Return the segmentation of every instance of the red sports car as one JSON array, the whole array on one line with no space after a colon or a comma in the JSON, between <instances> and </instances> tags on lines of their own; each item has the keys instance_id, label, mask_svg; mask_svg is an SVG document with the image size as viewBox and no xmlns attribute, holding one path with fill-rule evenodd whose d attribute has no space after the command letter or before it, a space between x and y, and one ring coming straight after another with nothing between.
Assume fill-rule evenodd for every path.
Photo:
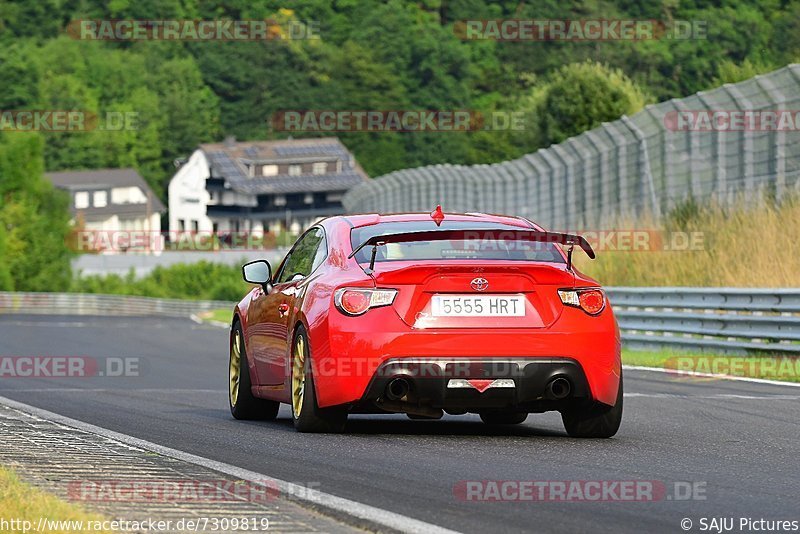
<instances>
[{"instance_id":1,"label":"red sports car","mask_svg":"<svg viewBox=\"0 0 800 534\"><path fill-rule=\"evenodd\" d=\"M296 430L304 432L343 432L349 413L404 413L413 418L440 418L444 414L476 413L487 424L519 424L531 413L559 410L570 437L612 437L618 430L622 416L623 395L619 330L603 289L572 266L572 251L576 245L594 258L590 245L581 236L547 232L525 218L479 214L449 214L438 208L431 214L357 215L330 217L312 226L297 241L273 273L267 261L256 261L243 266L244 279L256 285L235 308L230 331L229 404L234 418L275 419L280 403L290 403Z\"/></svg>"}]
</instances>

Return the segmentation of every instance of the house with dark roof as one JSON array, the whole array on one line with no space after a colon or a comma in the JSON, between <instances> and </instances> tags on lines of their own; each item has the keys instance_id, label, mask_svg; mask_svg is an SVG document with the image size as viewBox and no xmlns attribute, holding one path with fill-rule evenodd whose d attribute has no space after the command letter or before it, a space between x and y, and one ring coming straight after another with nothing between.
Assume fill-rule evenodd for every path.
<instances>
[{"instance_id":1,"label":"house with dark roof","mask_svg":"<svg viewBox=\"0 0 800 534\"><path fill-rule=\"evenodd\" d=\"M166 210L164 205L137 171L130 168L55 172L46 173L45 177L57 188L67 191L70 196L70 210L74 220L80 219L85 230L106 232L133 231L161 232L161 216Z\"/></svg>"},{"instance_id":2,"label":"house with dark roof","mask_svg":"<svg viewBox=\"0 0 800 534\"><path fill-rule=\"evenodd\" d=\"M312 139L293 139L273 141L239 142L229 139L221 143L203 144L185 161L179 163L179 168L169 184L169 223L171 232L213 232L217 233L242 232L253 234L288 231L296 234L320 218L345 213L340 199L348 190L369 178L346 147L335 137Z\"/></svg>"}]
</instances>

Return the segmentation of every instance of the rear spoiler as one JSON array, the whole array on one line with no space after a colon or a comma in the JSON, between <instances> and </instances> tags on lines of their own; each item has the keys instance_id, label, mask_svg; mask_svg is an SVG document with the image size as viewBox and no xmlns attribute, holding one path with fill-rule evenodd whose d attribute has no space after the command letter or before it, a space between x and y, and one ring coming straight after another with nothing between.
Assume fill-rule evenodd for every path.
<instances>
[{"instance_id":1,"label":"rear spoiler","mask_svg":"<svg viewBox=\"0 0 800 534\"><path fill-rule=\"evenodd\" d=\"M511 241L525 241L553 243L569 246L567 267L571 270L571 257L573 248L576 244L585 252L590 259L594 259L596 255L591 246L585 238L580 235L520 229L521 230L491 228L493 229L457 229L431 230L401 233L378 235L371 237L356 247L347 258L352 258L365 247L373 246L372 256L369 271L373 270L378 246L388 243L397 243L421 241L448 240L470 240L481 239Z\"/></svg>"}]
</instances>

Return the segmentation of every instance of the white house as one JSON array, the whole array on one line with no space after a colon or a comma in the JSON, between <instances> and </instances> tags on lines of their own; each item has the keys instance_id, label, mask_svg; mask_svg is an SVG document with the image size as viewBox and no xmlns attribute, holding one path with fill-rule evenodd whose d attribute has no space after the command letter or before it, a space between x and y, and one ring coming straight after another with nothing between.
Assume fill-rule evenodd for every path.
<instances>
[{"instance_id":1,"label":"white house","mask_svg":"<svg viewBox=\"0 0 800 534\"><path fill-rule=\"evenodd\" d=\"M165 207L145 181L136 170L128 168L54 172L46 173L45 177L57 188L67 191L70 196L70 210L74 220L80 219L85 230L99 232L138 231L157 233L161 232L161 214L165 212Z\"/></svg>"},{"instance_id":2,"label":"white house","mask_svg":"<svg viewBox=\"0 0 800 534\"><path fill-rule=\"evenodd\" d=\"M170 232L210 232L219 233L244 232L257 235L268 231L274 233L285 231L296 233L320 218L345 212L340 200L346 191L369 178L346 147L335 137L327 138L271 141L239 142L229 139L222 143L202 144L187 160L178 162L179 168L168 186Z\"/></svg>"}]
</instances>

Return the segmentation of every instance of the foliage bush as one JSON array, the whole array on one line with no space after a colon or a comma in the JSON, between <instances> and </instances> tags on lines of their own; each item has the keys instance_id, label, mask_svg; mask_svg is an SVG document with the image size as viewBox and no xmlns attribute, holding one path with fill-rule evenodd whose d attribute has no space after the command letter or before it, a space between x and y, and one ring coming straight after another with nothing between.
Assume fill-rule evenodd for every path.
<instances>
[{"instance_id":1,"label":"foliage bush","mask_svg":"<svg viewBox=\"0 0 800 534\"><path fill-rule=\"evenodd\" d=\"M242 280L240 267L203 261L190 264L178 264L167 267L158 266L145 276L137 278L132 270L125 277L116 274L76 276L70 288L71 292L133 295L161 298L172 298L196 300L221 300L238 301L245 295L250 286Z\"/></svg>"},{"instance_id":2,"label":"foliage bush","mask_svg":"<svg viewBox=\"0 0 800 534\"><path fill-rule=\"evenodd\" d=\"M634 83L618 69L587 61L564 66L555 73L544 86L541 102L535 112L540 128L539 146L545 146L560 143L569 138L599 126L604 122L609 122L617 119L623 115L631 115L641 110L649 100Z\"/></svg>"}]
</instances>

